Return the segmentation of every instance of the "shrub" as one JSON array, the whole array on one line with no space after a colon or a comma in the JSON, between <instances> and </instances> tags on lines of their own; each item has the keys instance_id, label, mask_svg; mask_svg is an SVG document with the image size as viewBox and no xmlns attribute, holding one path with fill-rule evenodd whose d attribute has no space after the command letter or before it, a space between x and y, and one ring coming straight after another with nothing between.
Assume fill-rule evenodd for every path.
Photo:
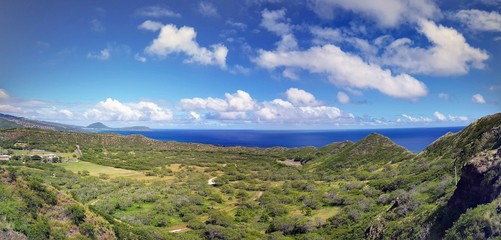
<instances>
[{"instance_id":1,"label":"shrub","mask_svg":"<svg viewBox=\"0 0 501 240\"><path fill-rule=\"evenodd\" d=\"M77 226L84 222L85 218L85 209L82 207L78 205L72 205L67 207L66 207L65 211L68 216L72 221Z\"/></svg>"}]
</instances>

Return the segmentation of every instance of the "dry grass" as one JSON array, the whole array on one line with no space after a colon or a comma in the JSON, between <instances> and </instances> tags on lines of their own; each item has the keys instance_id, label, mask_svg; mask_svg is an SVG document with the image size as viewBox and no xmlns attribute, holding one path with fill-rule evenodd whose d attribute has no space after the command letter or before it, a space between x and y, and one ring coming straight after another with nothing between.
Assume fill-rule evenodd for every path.
<instances>
[{"instance_id":1,"label":"dry grass","mask_svg":"<svg viewBox=\"0 0 501 240\"><path fill-rule=\"evenodd\" d=\"M64 168L75 173L81 172L85 170L88 171L91 176L98 176L102 174L105 174L111 178L123 177L127 178L131 178L141 180L158 180L162 178L154 176L146 176L144 172L137 171L106 166L96 164L91 162L79 161L80 162L65 163L57 164Z\"/></svg>"}]
</instances>

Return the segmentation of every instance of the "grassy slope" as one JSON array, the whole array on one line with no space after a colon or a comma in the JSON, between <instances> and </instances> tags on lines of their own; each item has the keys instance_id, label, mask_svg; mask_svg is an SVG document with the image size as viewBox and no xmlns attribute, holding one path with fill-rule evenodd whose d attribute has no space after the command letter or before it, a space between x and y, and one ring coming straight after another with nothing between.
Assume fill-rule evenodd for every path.
<instances>
[{"instance_id":1,"label":"grassy slope","mask_svg":"<svg viewBox=\"0 0 501 240\"><path fill-rule=\"evenodd\" d=\"M181 236L204 236L207 232L233 235L238 238L264 238L265 230L282 234L290 234L298 238L360 238L365 236L368 226L381 232L374 231L375 237L394 238L414 238L427 236L430 224L434 223L432 217L439 207L445 204L455 190L454 166L469 154L483 150L500 147L494 136L488 132L501 125L501 113L478 121L459 133L440 139L417 156L380 135L374 134L356 143L335 143L319 149L311 148L288 149L224 148L208 145L159 142L139 136L122 136L111 134L88 134L44 131L29 129L0 131L0 143L6 148L17 142L27 142L33 147L45 149L70 149L79 144L87 161L94 162L64 166L77 172L87 170L94 176L99 175L100 165L111 166L105 171L117 176L129 171L129 177L106 180L64 174L67 180L47 179L52 184L72 194L75 198L84 203L95 203L95 207L104 215L142 226L154 235L163 233L177 227L189 226L196 230L185 233ZM217 227L226 224L215 221L197 228L196 221L209 221L214 211L225 213L231 219L230 228L238 232L225 232ZM302 167L288 167L276 162L285 159L310 160ZM158 181L143 182L132 179L144 171L157 176ZM212 187L207 185L207 179L216 175L223 182L222 186ZM478 210L463 218L474 219L487 212ZM300 235L303 223L321 227L312 227ZM256 199L258 192L264 192L260 198ZM176 180L166 182L169 177ZM286 230L292 225L294 230ZM282 226L283 221L290 225Z\"/></svg>"}]
</instances>

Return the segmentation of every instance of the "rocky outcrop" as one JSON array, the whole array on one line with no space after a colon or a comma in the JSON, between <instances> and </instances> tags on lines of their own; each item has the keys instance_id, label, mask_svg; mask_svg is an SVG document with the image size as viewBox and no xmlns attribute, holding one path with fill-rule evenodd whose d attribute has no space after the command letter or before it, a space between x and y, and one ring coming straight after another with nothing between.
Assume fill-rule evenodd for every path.
<instances>
[{"instance_id":1,"label":"rocky outcrop","mask_svg":"<svg viewBox=\"0 0 501 240\"><path fill-rule=\"evenodd\" d=\"M467 209L476 207L479 205L493 202L501 194L501 148L488 151L483 151L476 155L468 161L467 161L462 169L461 177L456 189L442 212L438 217L438 223L432 233L433 238L437 238L442 237L446 230L452 226Z\"/></svg>"},{"instance_id":2,"label":"rocky outcrop","mask_svg":"<svg viewBox=\"0 0 501 240\"><path fill-rule=\"evenodd\" d=\"M453 195L448 202L447 207L461 213L465 212L466 209L474 207L478 205L492 202L501 192L501 148L497 148L499 149L487 152L483 152L466 163L466 164L463 168L461 178Z\"/></svg>"}]
</instances>

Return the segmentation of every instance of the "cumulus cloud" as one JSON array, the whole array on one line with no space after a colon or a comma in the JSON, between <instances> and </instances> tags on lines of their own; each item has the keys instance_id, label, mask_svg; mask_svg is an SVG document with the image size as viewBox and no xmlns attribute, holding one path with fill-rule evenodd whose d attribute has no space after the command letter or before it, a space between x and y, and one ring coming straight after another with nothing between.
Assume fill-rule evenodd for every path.
<instances>
[{"instance_id":1,"label":"cumulus cloud","mask_svg":"<svg viewBox=\"0 0 501 240\"><path fill-rule=\"evenodd\" d=\"M145 52L150 55L158 56L163 58L170 54L183 53L189 57L185 62L195 62L206 65L217 65L222 68L226 68L226 59L228 51L227 47L221 44L215 44L210 47L210 49L199 46L198 42L196 42L196 36L197 34L194 28L185 26L178 28L174 25L170 24L164 25L159 29L155 28L157 27L156 23L152 22L146 24L147 20L140 25L140 28L151 30L160 30L159 36L148 46L146 47Z\"/></svg>"},{"instance_id":2,"label":"cumulus cloud","mask_svg":"<svg viewBox=\"0 0 501 240\"><path fill-rule=\"evenodd\" d=\"M454 14L453 18L459 21L470 29L477 31L484 31L501 32L501 14L495 11L488 12L475 9L470 9L468 10L461 10Z\"/></svg>"},{"instance_id":3,"label":"cumulus cloud","mask_svg":"<svg viewBox=\"0 0 501 240\"><path fill-rule=\"evenodd\" d=\"M341 110L335 107L327 106L322 105L320 101L316 100L314 95L306 91L295 88L290 88L285 92L286 100L282 99L275 99L271 101L258 102L251 97L247 92L240 90L233 94L226 93L224 99L218 98L193 98L181 100L179 106L182 111L188 111L193 120L193 112L200 111L206 111L205 115L207 119L227 120L240 120L254 122L292 122L296 123L315 122L328 122L337 121L342 115Z\"/></svg>"},{"instance_id":4,"label":"cumulus cloud","mask_svg":"<svg viewBox=\"0 0 501 240\"><path fill-rule=\"evenodd\" d=\"M415 1L413 0L373 0L369 1L361 0L310 0L310 6L319 17L329 19L334 18L335 9L340 8L359 14L363 15L370 19L375 20L377 24L383 27L393 27L406 22L414 22L421 18L432 19L441 15L440 10L432 0Z\"/></svg>"},{"instance_id":5,"label":"cumulus cloud","mask_svg":"<svg viewBox=\"0 0 501 240\"><path fill-rule=\"evenodd\" d=\"M198 10L198 12L205 16L211 17L219 15L218 14L217 9L212 3L208 2L199 2L197 10Z\"/></svg>"},{"instance_id":6,"label":"cumulus cloud","mask_svg":"<svg viewBox=\"0 0 501 240\"><path fill-rule=\"evenodd\" d=\"M10 98L10 97L6 90L2 89L0 89L0 100L2 99L6 99Z\"/></svg>"},{"instance_id":7,"label":"cumulus cloud","mask_svg":"<svg viewBox=\"0 0 501 240\"><path fill-rule=\"evenodd\" d=\"M270 11L266 9L261 12L262 17L261 26L273 33L282 38L277 44L277 50L282 51L296 49L298 46L297 41L292 32L292 27L289 23L290 20L286 18L286 13L285 9Z\"/></svg>"},{"instance_id":8,"label":"cumulus cloud","mask_svg":"<svg viewBox=\"0 0 501 240\"><path fill-rule=\"evenodd\" d=\"M106 48L98 52L89 52L87 56L88 58L102 60L107 60L111 57L111 53L110 49Z\"/></svg>"},{"instance_id":9,"label":"cumulus cloud","mask_svg":"<svg viewBox=\"0 0 501 240\"><path fill-rule=\"evenodd\" d=\"M419 30L429 41L433 45L428 48L414 47L411 39L405 38L397 39L387 46L382 57L382 62L387 65L398 67L406 71L413 73L420 73L438 75L458 75L468 73L470 68L475 68L480 69L484 68L484 63L489 57L486 51L472 47L468 44L462 34L455 30L455 29L436 24L430 21L423 20L419 22Z\"/></svg>"},{"instance_id":10,"label":"cumulus cloud","mask_svg":"<svg viewBox=\"0 0 501 240\"><path fill-rule=\"evenodd\" d=\"M341 116L341 110L335 107L323 106L296 106L289 102L279 99L275 99L274 101L268 102L263 103L263 107L256 112L259 121L265 121L293 122L297 123L314 122L326 122L333 121L337 119Z\"/></svg>"},{"instance_id":11,"label":"cumulus cloud","mask_svg":"<svg viewBox=\"0 0 501 240\"><path fill-rule=\"evenodd\" d=\"M289 102L296 106L317 106L321 104L319 101L317 101L314 95L306 91L296 88L291 88L286 91L286 97Z\"/></svg>"},{"instance_id":12,"label":"cumulus cloud","mask_svg":"<svg viewBox=\"0 0 501 240\"><path fill-rule=\"evenodd\" d=\"M158 18L167 17L172 17L177 18L181 17L181 14L174 12L171 10L167 8L156 6L147 6L136 10L136 14L141 16L148 17Z\"/></svg>"},{"instance_id":13,"label":"cumulus cloud","mask_svg":"<svg viewBox=\"0 0 501 240\"><path fill-rule=\"evenodd\" d=\"M237 90L237 92L233 94L227 93L225 95L226 99L216 98L197 98L181 99L180 104L180 108L184 110L210 110L218 112L236 112L249 111L254 109L256 104L252 97L246 92L241 90Z\"/></svg>"},{"instance_id":14,"label":"cumulus cloud","mask_svg":"<svg viewBox=\"0 0 501 240\"><path fill-rule=\"evenodd\" d=\"M485 104L486 102L484 98L481 94L476 94L472 96L472 102L478 104Z\"/></svg>"},{"instance_id":15,"label":"cumulus cloud","mask_svg":"<svg viewBox=\"0 0 501 240\"><path fill-rule=\"evenodd\" d=\"M281 67L291 67L304 69L313 73L326 74L331 82L339 86L363 89L375 89L389 96L406 99L417 99L427 94L427 89L425 84L406 74L392 75L391 71L387 69L383 69L378 65L366 62L359 57L343 51L338 47L332 44L328 44L321 47L313 47L304 51L270 51L260 50L259 55L254 61L260 66L264 68L273 69Z\"/></svg>"},{"instance_id":16,"label":"cumulus cloud","mask_svg":"<svg viewBox=\"0 0 501 240\"><path fill-rule=\"evenodd\" d=\"M173 117L172 112L168 109L163 109L155 103L147 101L141 101L137 103L122 103L115 99L109 98L104 101L99 102L95 107L85 112L84 117L88 119L103 121L170 121Z\"/></svg>"},{"instance_id":17,"label":"cumulus cloud","mask_svg":"<svg viewBox=\"0 0 501 240\"><path fill-rule=\"evenodd\" d=\"M350 103L350 97L344 92L341 91L337 93L337 98L338 102L343 103L341 104L346 104Z\"/></svg>"}]
</instances>

